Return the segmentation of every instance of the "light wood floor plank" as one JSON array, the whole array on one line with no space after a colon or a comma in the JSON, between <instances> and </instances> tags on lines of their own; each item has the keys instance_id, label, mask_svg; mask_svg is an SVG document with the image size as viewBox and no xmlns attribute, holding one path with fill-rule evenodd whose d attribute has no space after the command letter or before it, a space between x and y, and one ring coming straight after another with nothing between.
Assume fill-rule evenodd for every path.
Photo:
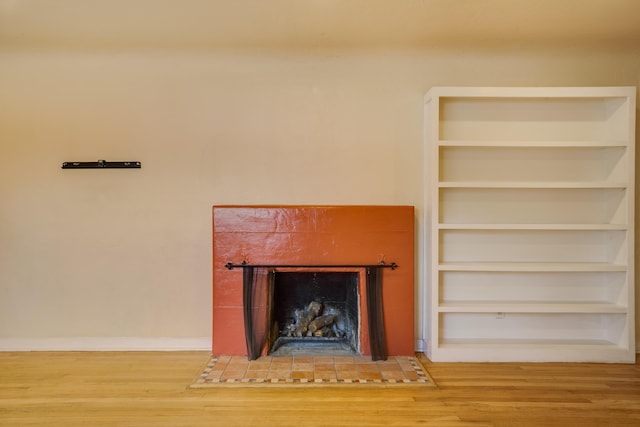
<instances>
[{"instance_id":1,"label":"light wood floor plank","mask_svg":"<svg viewBox=\"0 0 640 427\"><path fill-rule=\"evenodd\" d=\"M486 364L426 362L426 367L438 385L438 389L402 388L241 388L189 389L188 385L196 378L208 360L207 352L65 352L55 353L35 352L31 353L0 353L0 426L283 426L350 426L464 426L475 427L498 426L640 426L640 365L574 364L526 364L504 363Z\"/></svg>"}]
</instances>

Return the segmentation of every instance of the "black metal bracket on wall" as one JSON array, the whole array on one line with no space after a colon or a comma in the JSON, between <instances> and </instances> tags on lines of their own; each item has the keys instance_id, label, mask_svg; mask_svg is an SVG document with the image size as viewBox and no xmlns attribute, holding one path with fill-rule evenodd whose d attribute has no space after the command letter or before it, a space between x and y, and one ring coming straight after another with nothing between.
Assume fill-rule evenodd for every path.
<instances>
[{"instance_id":1,"label":"black metal bracket on wall","mask_svg":"<svg viewBox=\"0 0 640 427\"><path fill-rule=\"evenodd\" d=\"M103 160L99 160L95 162L64 162L62 165L62 169L122 169L137 168L141 168L141 161L122 161L110 162Z\"/></svg>"}]
</instances>

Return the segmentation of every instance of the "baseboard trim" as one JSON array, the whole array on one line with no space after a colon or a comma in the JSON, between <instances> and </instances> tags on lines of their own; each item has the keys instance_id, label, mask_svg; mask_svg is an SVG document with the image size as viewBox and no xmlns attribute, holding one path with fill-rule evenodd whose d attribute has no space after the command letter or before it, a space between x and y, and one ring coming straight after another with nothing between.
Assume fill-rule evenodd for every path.
<instances>
[{"instance_id":1,"label":"baseboard trim","mask_svg":"<svg viewBox=\"0 0 640 427\"><path fill-rule=\"evenodd\" d=\"M122 337L118 338L0 338L0 352L45 351L208 351L212 349L211 337L182 338L139 338ZM415 352L427 352L425 340L417 339L415 345ZM640 342L636 347L636 353L640 355Z\"/></svg>"},{"instance_id":2,"label":"baseboard trim","mask_svg":"<svg viewBox=\"0 0 640 427\"><path fill-rule=\"evenodd\" d=\"M113 338L0 338L0 352L18 351L200 351L211 350L211 337L181 338L150 338L128 337L115 337Z\"/></svg>"}]
</instances>

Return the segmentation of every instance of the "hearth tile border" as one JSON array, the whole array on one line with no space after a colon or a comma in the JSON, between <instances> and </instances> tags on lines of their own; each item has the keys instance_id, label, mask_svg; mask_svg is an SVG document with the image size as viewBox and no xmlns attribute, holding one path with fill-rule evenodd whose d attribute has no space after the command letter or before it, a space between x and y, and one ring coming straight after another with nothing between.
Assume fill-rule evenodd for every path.
<instances>
[{"instance_id":1,"label":"hearth tile border","mask_svg":"<svg viewBox=\"0 0 640 427\"><path fill-rule=\"evenodd\" d=\"M355 386L359 385L382 386L435 386L434 382L416 356L391 356L385 361L373 361L368 356L340 357L324 356L320 357L296 356L264 356L252 361L248 360L246 356L213 355L198 378L191 384L190 388L206 388L214 386L312 386L316 385ZM314 359L311 363L308 359Z\"/></svg>"}]
</instances>

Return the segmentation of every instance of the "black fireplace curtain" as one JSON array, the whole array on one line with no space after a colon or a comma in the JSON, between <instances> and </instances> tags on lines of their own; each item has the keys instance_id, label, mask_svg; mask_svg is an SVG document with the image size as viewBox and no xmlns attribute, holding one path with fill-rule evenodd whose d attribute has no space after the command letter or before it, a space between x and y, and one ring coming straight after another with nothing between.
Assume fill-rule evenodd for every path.
<instances>
[{"instance_id":1,"label":"black fireplace curtain","mask_svg":"<svg viewBox=\"0 0 640 427\"><path fill-rule=\"evenodd\" d=\"M243 305L246 345L250 361L258 358L268 344L269 340L270 310L273 286L275 274L275 270L262 267L243 268Z\"/></svg>"}]
</instances>

